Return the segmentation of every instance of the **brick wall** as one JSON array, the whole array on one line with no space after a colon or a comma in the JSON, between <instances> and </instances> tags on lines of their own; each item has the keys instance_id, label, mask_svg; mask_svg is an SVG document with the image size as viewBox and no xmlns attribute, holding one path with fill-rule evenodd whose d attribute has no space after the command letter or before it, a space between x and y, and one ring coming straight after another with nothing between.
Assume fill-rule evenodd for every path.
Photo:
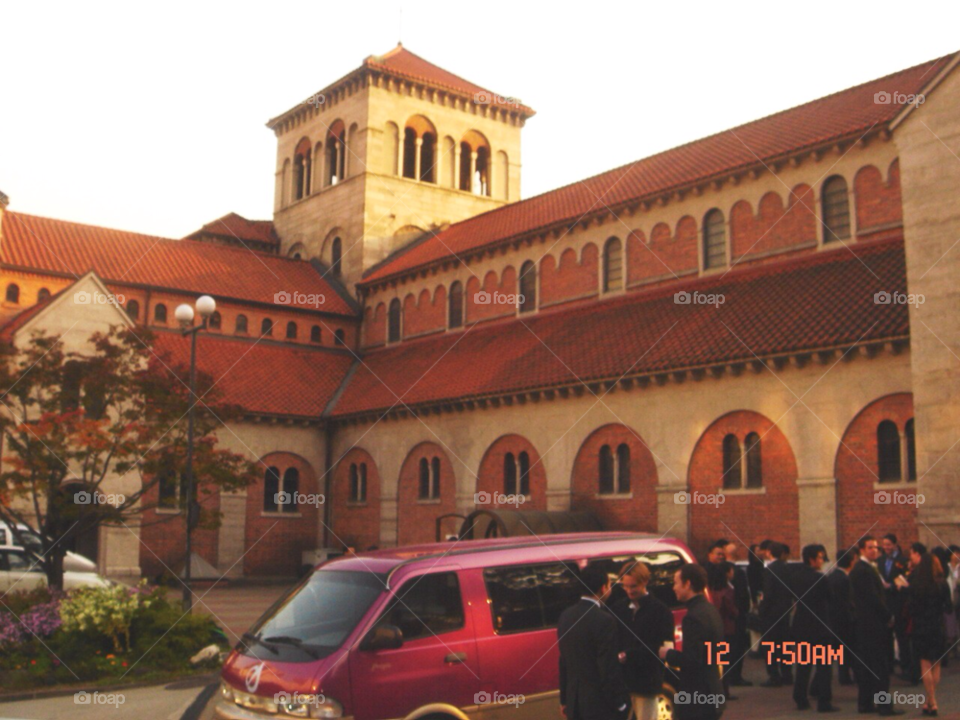
<instances>
[{"instance_id":1,"label":"brick wall","mask_svg":"<svg viewBox=\"0 0 960 720\"><path fill-rule=\"evenodd\" d=\"M490 446L480 463L476 487L476 491L489 493L494 500L507 493L504 484L504 459L508 452L513 454L517 465L517 476L519 484L519 456L521 452L527 452L529 459L529 496L525 502L516 506L507 504L506 509L534 510L545 510L547 481L546 471L539 454L530 441L520 435L512 434L500 437ZM478 505L476 509L491 509L501 506L497 501L487 505Z\"/></svg>"},{"instance_id":2,"label":"brick wall","mask_svg":"<svg viewBox=\"0 0 960 720\"><path fill-rule=\"evenodd\" d=\"M670 226L663 222L658 223L652 228L648 241L643 231L638 229L631 232L627 240L627 269L626 274L629 285L656 279L675 280L677 275L690 271L696 271L698 267L698 253L697 244L698 232L697 223L691 216L684 216L678 221L675 236L671 230Z\"/></svg>"},{"instance_id":3,"label":"brick wall","mask_svg":"<svg viewBox=\"0 0 960 720\"><path fill-rule=\"evenodd\" d=\"M814 213L815 204L812 190L808 185L802 184L794 187L789 196L786 208L779 193L769 191L761 199L755 216L749 202L745 200L738 201L730 211L730 232L732 244L732 254L735 259L743 256L747 258L817 241L816 220Z\"/></svg>"},{"instance_id":4,"label":"brick wall","mask_svg":"<svg viewBox=\"0 0 960 720\"><path fill-rule=\"evenodd\" d=\"M332 544L342 543L360 550L365 550L380 543L380 478L378 469L371 455L361 448L352 448L339 461L333 473L333 480L330 488ZM365 463L367 471L366 502L356 503L350 501L350 465Z\"/></svg>"},{"instance_id":5,"label":"brick wall","mask_svg":"<svg viewBox=\"0 0 960 720\"><path fill-rule=\"evenodd\" d=\"M436 525L435 521L438 516L456 511L456 486L453 468L444 450L437 443L425 442L416 446L407 456L402 466L399 478L398 501L398 545L433 542L436 538ZM438 457L440 462L439 500L419 501L420 458L426 458L430 463L434 457Z\"/></svg>"},{"instance_id":6,"label":"brick wall","mask_svg":"<svg viewBox=\"0 0 960 720\"><path fill-rule=\"evenodd\" d=\"M178 575L183 571L186 548L186 524L182 513L172 513L151 509L143 511L140 537L140 565L142 574L150 579L165 574ZM219 531L215 529L194 529L191 538L192 550L214 567L218 567ZM205 486L198 489L198 499L202 508L212 512L220 512L220 495L218 491L207 492ZM156 506L159 493L159 486L155 485L143 495L144 504Z\"/></svg>"},{"instance_id":7,"label":"brick wall","mask_svg":"<svg viewBox=\"0 0 960 720\"><path fill-rule=\"evenodd\" d=\"M872 239L876 233L867 232L874 228L890 225L899 225L903 223L900 180L899 161L895 159L888 168L888 180L884 180L881 171L871 164L860 169L855 176L854 185L858 237L868 233Z\"/></svg>"},{"instance_id":8,"label":"brick wall","mask_svg":"<svg viewBox=\"0 0 960 720\"><path fill-rule=\"evenodd\" d=\"M594 243L588 243L581 249L579 262L577 258L577 249L569 248L559 253L559 264L553 254L547 254L541 261L540 291L541 291L540 305L544 306L597 293L598 289L598 248Z\"/></svg>"}]
</instances>

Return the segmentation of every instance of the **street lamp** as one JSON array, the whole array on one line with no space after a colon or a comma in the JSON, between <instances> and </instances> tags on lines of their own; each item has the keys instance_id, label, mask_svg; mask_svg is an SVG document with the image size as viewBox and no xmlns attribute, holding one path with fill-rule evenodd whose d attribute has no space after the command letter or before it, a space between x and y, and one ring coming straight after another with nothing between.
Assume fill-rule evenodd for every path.
<instances>
[{"instance_id":1,"label":"street lamp","mask_svg":"<svg viewBox=\"0 0 960 720\"><path fill-rule=\"evenodd\" d=\"M201 319L200 325L194 325L195 311L189 304L182 304L175 309L175 317L181 327L183 336L191 335L190 374L190 406L188 412L188 437L186 465L187 486L186 517L186 558L183 581L183 608L185 613L190 611L192 607L191 574L192 549L191 534L198 520L199 506L194 500L193 459L194 435L194 410L196 403L196 358L197 336L200 331L206 329L208 320L216 311L216 302L210 295L203 295L198 298L195 304L197 313Z\"/></svg>"}]
</instances>

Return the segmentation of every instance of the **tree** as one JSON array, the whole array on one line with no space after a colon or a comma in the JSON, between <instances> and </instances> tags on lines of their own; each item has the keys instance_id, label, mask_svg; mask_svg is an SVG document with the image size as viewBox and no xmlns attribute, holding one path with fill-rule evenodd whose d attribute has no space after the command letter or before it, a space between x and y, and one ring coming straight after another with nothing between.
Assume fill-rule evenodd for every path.
<instances>
[{"instance_id":1,"label":"tree","mask_svg":"<svg viewBox=\"0 0 960 720\"><path fill-rule=\"evenodd\" d=\"M0 519L8 522L20 544L24 544L15 526L33 516L42 539L42 564L50 587L63 588L63 560L68 546L77 536L103 525L125 524L158 505L164 483L165 498L184 510L192 505L187 502L184 472L187 441L187 413L191 403L197 403L194 452L195 504L211 494L243 488L258 478L257 466L241 455L218 447L216 431L240 409L222 404L222 396L209 377L198 372L196 397L191 397L187 381L189 369L153 352L154 336L149 330L114 327L91 337L92 354L66 353L59 337L35 333L21 349L6 348L6 358L0 358L0 432L4 459L0 476ZM196 520L201 527L218 527L220 514L202 508ZM160 523L180 516L157 515Z\"/></svg>"}]
</instances>

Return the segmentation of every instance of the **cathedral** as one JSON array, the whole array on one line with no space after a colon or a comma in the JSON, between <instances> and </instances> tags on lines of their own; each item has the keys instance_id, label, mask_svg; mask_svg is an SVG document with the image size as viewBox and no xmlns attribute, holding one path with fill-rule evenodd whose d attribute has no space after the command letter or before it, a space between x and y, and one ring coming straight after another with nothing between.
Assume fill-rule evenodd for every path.
<instances>
[{"instance_id":1,"label":"cathedral","mask_svg":"<svg viewBox=\"0 0 960 720\"><path fill-rule=\"evenodd\" d=\"M219 443L259 463L262 478L242 492L221 493L206 500L224 516L220 528L194 532L194 548L209 566L225 576L294 576L310 550L405 545L449 537L474 510L581 511L606 530L637 530L683 539L698 553L719 536L747 545L769 537L785 541L797 555L802 544L847 545L869 532L935 544L960 542L960 495L950 489L960 471L960 90L959 54L939 58L526 199L521 197L521 133L535 113L520 100L475 85L397 45L267 122L277 141L273 219L251 220L231 212L182 239L162 238L23 214L0 193L0 337L15 347L37 329L61 335L66 348L83 352L92 333L120 323L155 330L157 352L185 362L190 347L177 328L173 308L210 293L218 308L198 342L198 365L243 412L218 432ZM157 506L137 528L103 527L81 547L112 576L156 575L183 565L184 524L178 508ZM325 497L321 504L277 503L279 492Z\"/></svg>"}]
</instances>

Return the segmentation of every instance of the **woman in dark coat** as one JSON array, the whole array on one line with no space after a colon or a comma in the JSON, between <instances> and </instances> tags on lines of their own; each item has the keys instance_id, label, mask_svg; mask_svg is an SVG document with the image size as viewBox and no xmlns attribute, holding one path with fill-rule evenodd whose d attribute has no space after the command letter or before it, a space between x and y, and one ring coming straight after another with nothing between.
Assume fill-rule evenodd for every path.
<instances>
[{"instance_id":1,"label":"woman in dark coat","mask_svg":"<svg viewBox=\"0 0 960 720\"><path fill-rule=\"evenodd\" d=\"M913 569L908 578L908 610L912 628L912 649L920 661L922 677L926 695L926 702L923 708L923 715L937 716L936 688L940 680L940 661L946 651L945 632L942 615L950 605L949 589L944 579L944 573L939 561L934 555L926 552L923 545L916 543L911 548L911 562Z\"/></svg>"}]
</instances>

